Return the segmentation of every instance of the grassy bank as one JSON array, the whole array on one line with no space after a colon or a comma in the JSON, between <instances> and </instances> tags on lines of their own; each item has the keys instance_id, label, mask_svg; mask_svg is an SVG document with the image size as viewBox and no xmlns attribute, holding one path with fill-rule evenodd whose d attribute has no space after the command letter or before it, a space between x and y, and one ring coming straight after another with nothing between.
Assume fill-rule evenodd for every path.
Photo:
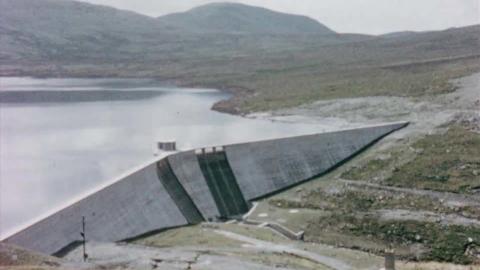
<instances>
[{"instance_id":1,"label":"grassy bank","mask_svg":"<svg viewBox=\"0 0 480 270\"><path fill-rule=\"evenodd\" d=\"M265 71L243 78L228 79L218 84L223 85L234 85L254 90L255 95L245 96L230 101L230 106L239 108L241 112L253 112L280 109L313 102L317 100L374 96L388 96L417 97L447 93L456 90L456 86L450 83L449 80L469 75L476 71L480 70L480 61L476 59L461 59L446 63L434 64L427 67L423 63L417 66L413 64L404 68L395 69L391 68L367 68L338 70L334 72L325 71L320 68L311 67L297 70L291 69Z\"/></svg>"}]
</instances>

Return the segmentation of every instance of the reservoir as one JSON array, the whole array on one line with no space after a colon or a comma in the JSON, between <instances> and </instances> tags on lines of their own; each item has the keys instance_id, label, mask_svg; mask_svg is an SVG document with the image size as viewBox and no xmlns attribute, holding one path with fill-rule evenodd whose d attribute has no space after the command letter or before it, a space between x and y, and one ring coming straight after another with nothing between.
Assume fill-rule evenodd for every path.
<instances>
[{"instance_id":1,"label":"reservoir","mask_svg":"<svg viewBox=\"0 0 480 270\"><path fill-rule=\"evenodd\" d=\"M77 197L154 158L155 145L159 141L176 141L178 150L184 150L201 147L284 137L328 131L343 128L338 125L320 125L276 122L246 118L219 113L209 109L217 101L228 98L228 94L209 89L181 89L164 85L154 80L124 79L45 79L23 78L0 78L0 96L3 100L0 104L0 237L5 236L35 219Z\"/></svg>"}]
</instances>

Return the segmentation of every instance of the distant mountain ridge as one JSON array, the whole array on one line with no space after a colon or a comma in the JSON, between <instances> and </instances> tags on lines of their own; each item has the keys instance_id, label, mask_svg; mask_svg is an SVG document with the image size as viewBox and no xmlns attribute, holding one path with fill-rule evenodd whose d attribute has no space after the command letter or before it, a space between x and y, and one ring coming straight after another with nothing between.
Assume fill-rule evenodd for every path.
<instances>
[{"instance_id":1,"label":"distant mountain ridge","mask_svg":"<svg viewBox=\"0 0 480 270\"><path fill-rule=\"evenodd\" d=\"M334 32L316 21L306 17L275 12L262 8L230 3L205 5L183 13L154 18L129 11L121 10L110 7L69 0L0 0L0 61L7 63L19 61L42 61L49 60L87 62L93 60L115 62L141 59L155 54L155 59L162 58L166 55L183 57L188 52L200 51L208 54L215 45L215 53L224 50L241 50L245 48L251 49L260 46L272 48L290 46L296 40L283 38L270 38L271 35L316 35ZM252 39L248 36L261 33L264 37ZM240 36L241 40L231 35Z\"/></svg>"},{"instance_id":2,"label":"distant mountain ridge","mask_svg":"<svg viewBox=\"0 0 480 270\"><path fill-rule=\"evenodd\" d=\"M34 75L39 76L108 76L159 77L174 80L178 78L207 78L216 74L225 74L233 78L249 75L258 70L267 72L285 69L290 65L318 67L329 70L363 64L384 66L393 63L455 57L478 54L480 25L439 31L409 33L405 32L378 36L336 33L316 20L303 16L280 13L263 8L233 3L220 3L204 5L185 12L155 18L115 8L70 0L0 0L0 76Z\"/></svg>"},{"instance_id":3,"label":"distant mountain ridge","mask_svg":"<svg viewBox=\"0 0 480 270\"><path fill-rule=\"evenodd\" d=\"M255 33L259 34L263 33L272 34L334 34L335 32L315 20L305 16L287 14L273 11L264 8L235 3L213 3L194 8L186 12L172 14L163 16L158 18L160 22L173 27L177 27L185 31L191 31L199 33Z\"/></svg>"}]
</instances>

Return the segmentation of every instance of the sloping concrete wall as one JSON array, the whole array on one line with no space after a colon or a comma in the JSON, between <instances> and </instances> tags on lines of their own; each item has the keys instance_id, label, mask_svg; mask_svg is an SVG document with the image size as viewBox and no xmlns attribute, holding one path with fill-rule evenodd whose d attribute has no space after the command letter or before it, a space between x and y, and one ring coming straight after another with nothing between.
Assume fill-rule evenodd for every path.
<instances>
[{"instance_id":1,"label":"sloping concrete wall","mask_svg":"<svg viewBox=\"0 0 480 270\"><path fill-rule=\"evenodd\" d=\"M325 172L391 132L404 127L406 123L395 124L371 127L335 132L257 142L232 145L224 147L226 154L235 176L244 196L248 200L259 198L309 179Z\"/></svg>"},{"instance_id":2,"label":"sloping concrete wall","mask_svg":"<svg viewBox=\"0 0 480 270\"><path fill-rule=\"evenodd\" d=\"M160 182L156 170L156 164L152 164L92 195L70 206L10 237L6 241L23 247L48 254L52 254L56 252L75 241L81 240L80 234L82 216L86 216L86 230L88 239L96 241L116 241L133 237L159 229L180 226L188 223Z\"/></svg>"},{"instance_id":3,"label":"sloping concrete wall","mask_svg":"<svg viewBox=\"0 0 480 270\"><path fill-rule=\"evenodd\" d=\"M212 195L218 207L222 219L226 219L238 216L248 212L249 206L244 197L240 189L224 152L220 151L221 152L204 153L196 155L205 179Z\"/></svg>"},{"instance_id":4,"label":"sloping concrete wall","mask_svg":"<svg viewBox=\"0 0 480 270\"><path fill-rule=\"evenodd\" d=\"M177 178L198 208L205 220L214 219L220 216L219 211L200 168L197 158L194 151L187 151L169 156L168 159L171 167Z\"/></svg>"},{"instance_id":5,"label":"sloping concrete wall","mask_svg":"<svg viewBox=\"0 0 480 270\"><path fill-rule=\"evenodd\" d=\"M58 212L6 239L5 241L30 249L50 254L55 253L76 241L81 240L80 236L82 215L86 217L86 224L87 239L91 241L118 241L131 238L154 231L198 222L202 220L220 216L219 209L200 167L198 158L193 150L172 155L161 161L147 166L111 185ZM220 166L207 166L212 174L223 175L229 170L228 184L237 185L241 192L234 192L247 201L268 195L323 173L390 133L408 124L402 123L336 132L225 146L225 153ZM235 199L233 195L229 197Z\"/></svg>"},{"instance_id":6,"label":"sloping concrete wall","mask_svg":"<svg viewBox=\"0 0 480 270\"><path fill-rule=\"evenodd\" d=\"M204 219L191 198L184 188L180 183L173 171L168 161L168 158L164 158L157 163L158 168L157 169L159 180L184 216L189 224L196 224L201 223Z\"/></svg>"}]
</instances>

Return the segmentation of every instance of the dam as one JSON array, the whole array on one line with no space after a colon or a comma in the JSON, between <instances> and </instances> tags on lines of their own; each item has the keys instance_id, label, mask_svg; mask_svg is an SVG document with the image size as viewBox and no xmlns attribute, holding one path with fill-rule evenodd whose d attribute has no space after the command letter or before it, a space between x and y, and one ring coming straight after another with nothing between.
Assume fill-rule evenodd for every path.
<instances>
[{"instance_id":1,"label":"dam","mask_svg":"<svg viewBox=\"0 0 480 270\"><path fill-rule=\"evenodd\" d=\"M409 123L401 122L333 132L197 149L175 153L149 164L99 191L8 237L3 241L43 253L58 255L81 242L81 221L84 216L87 222L86 233L89 241L112 242L126 240L167 229L208 221L221 221L239 217L250 209L251 202L317 177L336 167L389 134L406 126Z\"/></svg>"}]
</instances>

